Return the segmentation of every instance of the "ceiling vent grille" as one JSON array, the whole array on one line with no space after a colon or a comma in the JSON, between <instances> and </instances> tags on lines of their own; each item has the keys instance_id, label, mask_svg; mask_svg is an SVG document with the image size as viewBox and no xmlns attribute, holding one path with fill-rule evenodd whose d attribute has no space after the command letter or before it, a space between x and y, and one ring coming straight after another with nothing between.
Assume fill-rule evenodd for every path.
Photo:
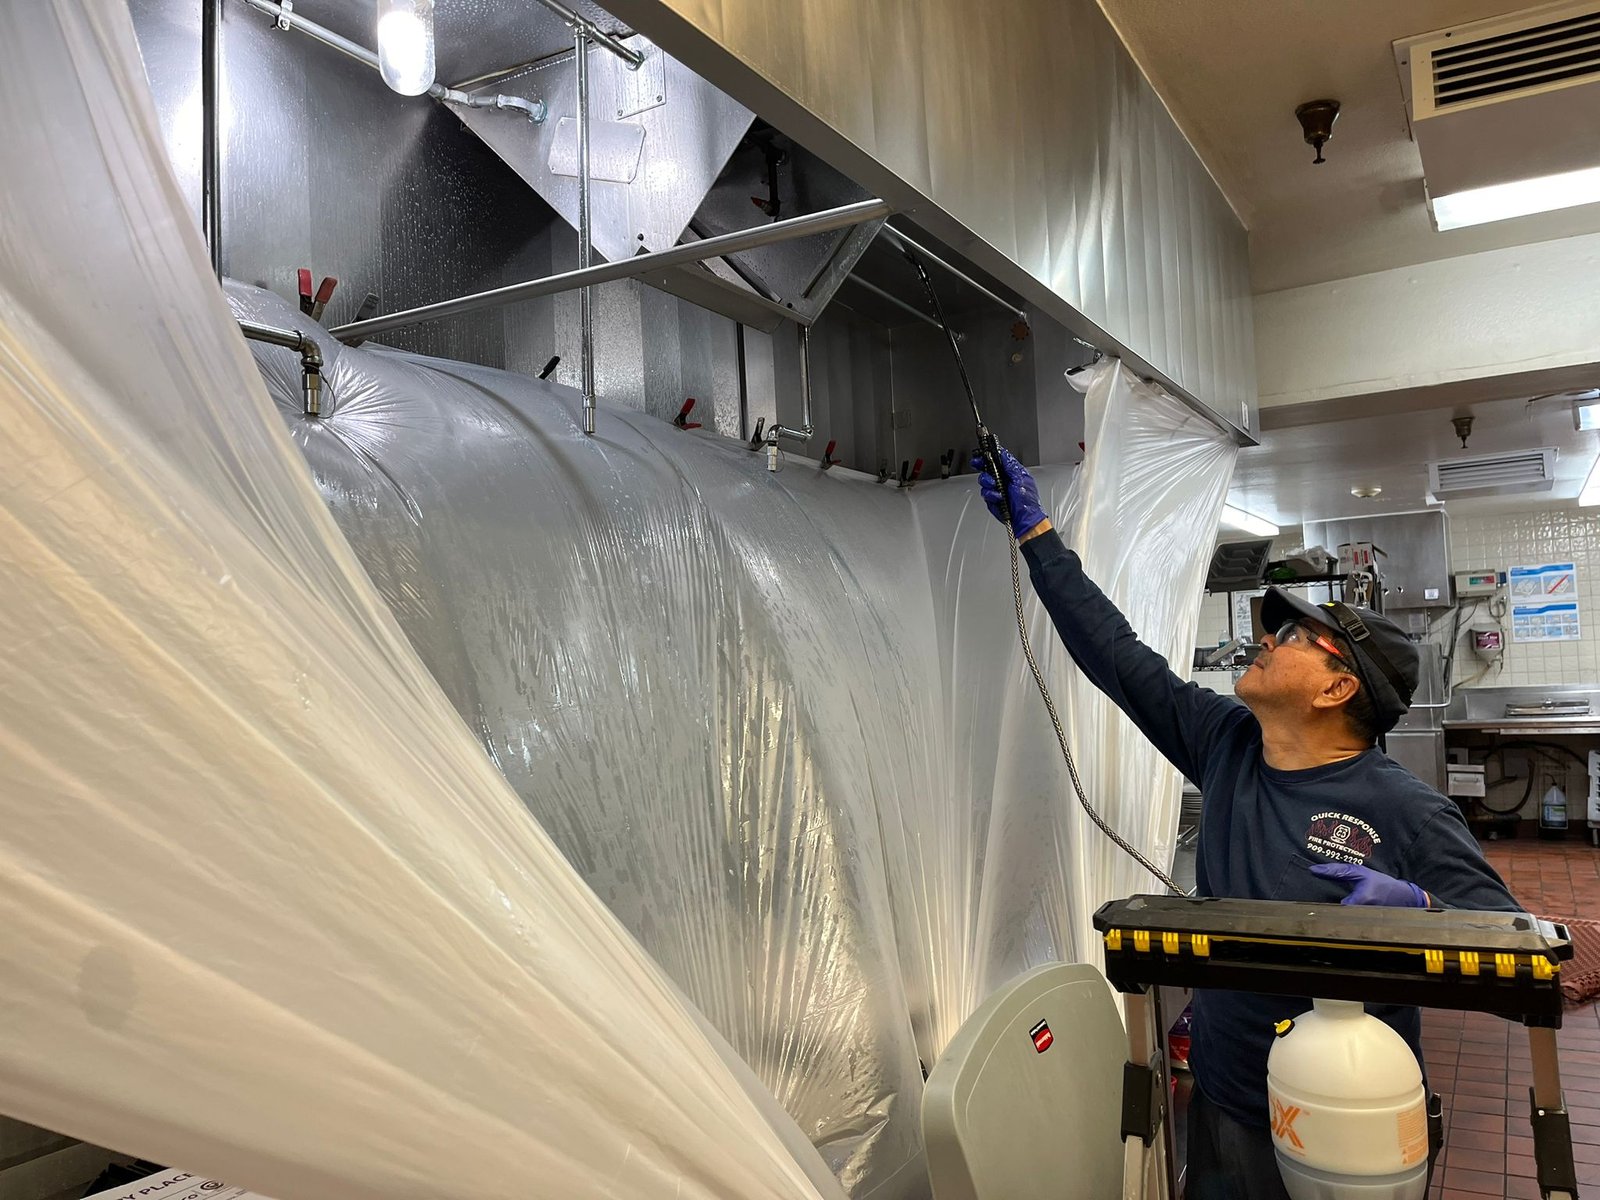
<instances>
[{"instance_id":1,"label":"ceiling vent grille","mask_svg":"<svg viewBox=\"0 0 1600 1200\"><path fill-rule=\"evenodd\" d=\"M1432 79L1433 107L1437 110L1465 102L1510 95L1600 74L1600 5L1591 10L1490 36L1452 40L1432 48L1429 57Z\"/></svg>"},{"instance_id":2,"label":"ceiling vent grille","mask_svg":"<svg viewBox=\"0 0 1600 1200\"><path fill-rule=\"evenodd\" d=\"M1429 463L1429 490L1435 500L1550 490L1555 482L1556 447L1547 447L1508 453L1441 460Z\"/></svg>"}]
</instances>

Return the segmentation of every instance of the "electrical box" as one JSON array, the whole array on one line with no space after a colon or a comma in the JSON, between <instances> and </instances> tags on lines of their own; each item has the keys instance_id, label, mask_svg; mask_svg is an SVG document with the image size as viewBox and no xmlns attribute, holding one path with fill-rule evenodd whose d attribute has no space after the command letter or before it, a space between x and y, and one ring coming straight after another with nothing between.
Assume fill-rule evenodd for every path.
<instances>
[{"instance_id":1,"label":"electrical box","mask_svg":"<svg viewBox=\"0 0 1600 1200\"><path fill-rule=\"evenodd\" d=\"M1495 595L1504 583L1504 576L1499 572L1488 570L1480 571L1456 572L1454 578L1455 592L1458 598Z\"/></svg>"},{"instance_id":2,"label":"electrical box","mask_svg":"<svg viewBox=\"0 0 1600 1200\"><path fill-rule=\"evenodd\" d=\"M1480 798L1486 796L1485 777L1485 767L1481 765L1461 764L1452 763L1447 766L1447 779L1446 794L1452 797Z\"/></svg>"}]
</instances>

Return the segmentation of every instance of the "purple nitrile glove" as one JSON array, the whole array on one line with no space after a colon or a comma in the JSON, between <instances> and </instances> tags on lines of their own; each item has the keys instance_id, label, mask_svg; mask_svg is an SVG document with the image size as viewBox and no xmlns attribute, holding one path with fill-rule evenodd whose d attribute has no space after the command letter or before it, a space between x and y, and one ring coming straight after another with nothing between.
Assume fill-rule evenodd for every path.
<instances>
[{"instance_id":1,"label":"purple nitrile glove","mask_svg":"<svg viewBox=\"0 0 1600 1200\"><path fill-rule=\"evenodd\" d=\"M1311 868L1311 873L1321 878L1352 884L1352 890L1340 903L1347 904L1398 907L1430 908L1431 900L1427 893L1415 884L1401 880L1362 865L1336 862L1316 865Z\"/></svg>"},{"instance_id":2,"label":"purple nitrile glove","mask_svg":"<svg viewBox=\"0 0 1600 1200\"><path fill-rule=\"evenodd\" d=\"M1030 474L1011 452L1001 446L999 453L1001 469L1007 480L1007 499L1009 503L1013 533L1020 538L1049 517L1042 507L1036 483ZM980 491L989 509L997 520L1005 521L1000 502L1000 488L994 477L989 472L981 453L975 453L971 464L979 473Z\"/></svg>"}]
</instances>

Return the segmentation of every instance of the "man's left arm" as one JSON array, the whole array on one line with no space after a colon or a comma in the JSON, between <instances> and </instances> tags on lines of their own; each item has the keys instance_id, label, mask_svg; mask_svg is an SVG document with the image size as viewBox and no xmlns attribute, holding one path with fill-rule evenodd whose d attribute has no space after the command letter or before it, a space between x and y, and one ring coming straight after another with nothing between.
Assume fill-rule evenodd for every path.
<instances>
[{"instance_id":1,"label":"man's left arm","mask_svg":"<svg viewBox=\"0 0 1600 1200\"><path fill-rule=\"evenodd\" d=\"M1524 907L1514 899L1493 867L1486 860L1457 808L1443 805L1421 828L1404 857L1403 880L1357 863L1325 863L1312 867L1312 874L1347 885L1351 889L1340 903L1397 907L1428 907L1521 912Z\"/></svg>"},{"instance_id":2,"label":"man's left arm","mask_svg":"<svg viewBox=\"0 0 1600 1200\"><path fill-rule=\"evenodd\" d=\"M1459 810L1453 803L1440 808L1422 827L1405 856L1410 879L1428 893L1434 904L1441 907L1493 911L1524 911L1524 906L1514 898L1494 868L1488 863Z\"/></svg>"}]
</instances>

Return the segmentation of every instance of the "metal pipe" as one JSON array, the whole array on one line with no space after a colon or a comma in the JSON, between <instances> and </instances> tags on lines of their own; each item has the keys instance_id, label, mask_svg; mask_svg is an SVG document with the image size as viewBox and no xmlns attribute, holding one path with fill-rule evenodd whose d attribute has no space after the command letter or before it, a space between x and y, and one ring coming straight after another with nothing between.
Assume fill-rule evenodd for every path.
<instances>
[{"instance_id":1,"label":"metal pipe","mask_svg":"<svg viewBox=\"0 0 1600 1200\"><path fill-rule=\"evenodd\" d=\"M800 352L799 374L802 403L802 424L800 428L788 427L775 422L767 432L768 445L775 445L780 438L785 438L803 443L807 442L814 436L810 362L810 327L802 324L799 328Z\"/></svg>"},{"instance_id":2,"label":"metal pipe","mask_svg":"<svg viewBox=\"0 0 1600 1200\"><path fill-rule=\"evenodd\" d=\"M202 0L201 54L202 126L202 153L201 176L202 202L202 227L213 271L218 278L222 278L221 195L220 185L221 143L222 0Z\"/></svg>"},{"instance_id":3,"label":"metal pipe","mask_svg":"<svg viewBox=\"0 0 1600 1200\"><path fill-rule=\"evenodd\" d=\"M601 46L624 61L630 69L636 69L643 63L643 54L627 46L558 0L537 0L541 5L564 21L577 34L582 35L585 39Z\"/></svg>"},{"instance_id":4,"label":"metal pipe","mask_svg":"<svg viewBox=\"0 0 1600 1200\"><path fill-rule=\"evenodd\" d=\"M846 277L846 281L852 283L894 305L921 321L939 329L939 323L928 314L882 288L853 274Z\"/></svg>"},{"instance_id":5,"label":"metal pipe","mask_svg":"<svg viewBox=\"0 0 1600 1200\"><path fill-rule=\"evenodd\" d=\"M380 70L379 58L375 52L323 26L300 15L273 0L245 0L252 8L274 18L280 29L296 30L374 70ZM425 93L432 99L468 107L512 109L524 112L536 123L544 121L547 109L543 100L527 100L520 97L497 95L476 96L435 83Z\"/></svg>"},{"instance_id":6,"label":"metal pipe","mask_svg":"<svg viewBox=\"0 0 1600 1200\"><path fill-rule=\"evenodd\" d=\"M1547 1028L1529 1027L1530 1061L1533 1082L1530 1090L1533 1104L1542 1109L1557 1110L1564 1108L1564 1097L1560 1081L1559 1060L1555 1030Z\"/></svg>"},{"instance_id":7,"label":"metal pipe","mask_svg":"<svg viewBox=\"0 0 1600 1200\"><path fill-rule=\"evenodd\" d=\"M578 136L578 265L580 272L592 268L590 125L588 60L589 38L586 30L579 26L575 35L575 59ZM592 286L586 285L580 289L580 330L583 425L585 436L593 436L595 429L594 340Z\"/></svg>"},{"instance_id":8,"label":"metal pipe","mask_svg":"<svg viewBox=\"0 0 1600 1200\"><path fill-rule=\"evenodd\" d=\"M886 202L874 199L860 202L615 261L601 263L584 270L573 271L512 284L337 327L331 331L337 338L369 337L465 313L559 293L620 279L642 276L665 267L701 261L856 224L886 215L893 210Z\"/></svg>"},{"instance_id":9,"label":"metal pipe","mask_svg":"<svg viewBox=\"0 0 1600 1200\"><path fill-rule=\"evenodd\" d=\"M301 358L303 411L306 416L321 417L322 370L324 363L319 346L313 338L294 330L272 327L246 320L239 320L238 325L243 335L248 339L284 347L298 352Z\"/></svg>"},{"instance_id":10,"label":"metal pipe","mask_svg":"<svg viewBox=\"0 0 1600 1200\"><path fill-rule=\"evenodd\" d=\"M904 248L909 248L921 257L935 264L954 277L1025 321L1028 319L1026 311L983 285L966 273L895 228L886 224L882 228L882 232L888 234Z\"/></svg>"}]
</instances>

